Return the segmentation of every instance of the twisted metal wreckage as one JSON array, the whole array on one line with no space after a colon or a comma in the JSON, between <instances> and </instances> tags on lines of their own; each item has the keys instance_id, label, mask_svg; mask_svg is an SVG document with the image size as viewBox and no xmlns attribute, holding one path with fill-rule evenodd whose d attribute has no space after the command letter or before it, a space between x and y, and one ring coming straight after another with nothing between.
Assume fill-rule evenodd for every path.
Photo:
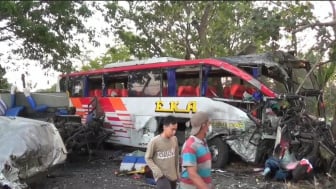
<instances>
[{"instance_id":1,"label":"twisted metal wreckage","mask_svg":"<svg viewBox=\"0 0 336 189\"><path fill-rule=\"evenodd\" d=\"M44 104L37 105L35 99L29 94L25 96L22 94L16 94L16 98L12 88L11 93L2 93L0 101L0 117L0 155L0 189L23 189L28 188L29 184L46 175L48 171L57 165L64 163L70 153L92 153L91 149L101 143L106 135L98 123L99 119L93 119L89 124L83 125L78 122L78 117L71 115L74 110L66 107L66 97L62 94L52 95L52 98L64 99L57 102L57 107L49 107ZM47 107L40 111L38 107ZM23 104L18 106L16 102ZM45 96L47 100L51 97ZM64 115L65 112L70 115Z\"/></svg>"},{"instance_id":2,"label":"twisted metal wreckage","mask_svg":"<svg viewBox=\"0 0 336 189\"><path fill-rule=\"evenodd\" d=\"M251 115L251 112L247 112L248 116L256 123L256 127L252 127L244 134L227 141L230 147L246 161L262 163L273 155L276 147L280 147L279 158L284 163L279 167L285 169L287 165L300 162L300 160L309 160L307 167L311 165L315 172L326 172L330 173L335 171L336 155L335 157L336 149L335 142L336 133L334 127L326 122L322 91L319 87L313 74L307 75L311 82L307 85L304 85L305 79L302 79L306 76L299 72L293 72L293 68L301 68L312 74L309 62L297 59L291 54L278 51L274 53L267 53L259 55L247 55L239 57L225 58L240 65L245 65L260 64L265 73L275 80L282 81L285 85L287 93L281 93L273 98L264 97L259 101L257 107L253 110L258 109L261 115L261 119L258 119ZM317 116L313 116L308 110L307 106L311 106L315 103L317 110ZM299 175L295 175L295 180L300 179Z\"/></svg>"},{"instance_id":3,"label":"twisted metal wreckage","mask_svg":"<svg viewBox=\"0 0 336 189\"><path fill-rule=\"evenodd\" d=\"M331 125L326 123L323 101L323 95L316 81L316 77L311 72L311 66L309 62L298 59L291 54L280 51L256 55L247 55L223 58L228 61L233 62L240 66L260 65L263 73L273 79L284 83L287 93L280 93L274 98L265 97L260 100L256 108L261 114L260 119L255 118L250 112L247 112L248 116L255 122L256 127L249 128L246 133L227 141L231 148L247 162L257 162L262 163L273 154L275 148L278 144L282 150L280 156L289 162L308 158L316 171L331 172L335 170L336 157L335 138L336 134ZM317 116L313 116L308 110L307 106L311 106L315 103L317 110ZM311 82L307 85L304 84L304 77L307 72L311 73L308 77ZM302 68L305 72L294 72L294 68Z\"/></svg>"},{"instance_id":4,"label":"twisted metal wreckage","mask_svg":"<svg viewBox=\"0 0 336 189\"><path fill-rule=\"evenodd\" d=\"M284 83L287 93L280 93L275 97L265 97L257 99L253 99L256 106L253 110L257 110L259 117L255 117L251 112L246 112L253 123L243 131L236 131L225 137L225 141L233 151L241 157L244 161L262 163L273 154L274 146L280 145L283 157L292 157L291 162L307 157L311 162L315 171L330 172L335 171L336 154L335 139L336 134L330 125L326 124L322 109L317 111L319 115L315 117L309 114L306 108L308 100L313 98L320 109L323 102L322 94L312 73L309 77L312 81L309 89L300 84L291 68L301 68L307 71L311 69L309 62L300 60L289 53L278 51L269 53L245 55L220 58L239 68L244 68L254 65L259 67L264 75ZM103 142L109 135L103 128L104 120L104 114L100 109L95 96L92 100L92 108L89 113L90 117L88 123L82 124L80 117L74 115L75 110L68 107L69 97L65 94L59 96L64 102L59 101L53 104L49 104L42 110L37 109L36 103L41 104L38 96L29 100L27 104L26 98L30 95L15 94L18 100L25 107L20 115L28 118L14 117L0 117L0 139L1 143L0 152L0 185L18 189L27 187L25 181L34 176L46 171L56 165L64 162L68 153L85 152L89 154ZM1 95L8 106L10 99L9 94L7 93ZM209 137L216 135L217 131L215 126ZM216 157L216 145L211 153ZM51 102L49 98L45 96L46 101L41 103ZM46 121L32 120L42 118ZM301 79L305 76L300 74Z\"/></svg>"}]
</instances>

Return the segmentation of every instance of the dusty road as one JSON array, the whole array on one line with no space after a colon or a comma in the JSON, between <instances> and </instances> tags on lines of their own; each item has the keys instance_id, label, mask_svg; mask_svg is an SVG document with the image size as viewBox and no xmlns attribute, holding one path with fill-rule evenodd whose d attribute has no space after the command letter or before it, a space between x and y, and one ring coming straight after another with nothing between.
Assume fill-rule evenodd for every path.
<instances>
[{"instance_id":1,"label":"dusty road","mask_svg":"<svg viewBox=\"0 0 336 189\"><path fill-rule=\"evenodd\" d=\"M154 187L145 183L143 175L140 179L135 179L131 176L117 176L113 173L119 169L121 159L117 157L114 157L115 152L109 150L98 153L101 155L94 156L89 162L88 156L79 156L73 157L63 165L59 166L48 174L48 175L30 186L31 189L149 189ZM297 189L316 189L335 188L335 183L333 184L334 179L317 176L316 182L312 181L301 181L295 184L288 182L288 183L273 181L265 181L259 172L255 172L253 168L260 168L260 167L247 164L240 161L234 161L225 170L213 172L213 178L216 189ZM122 154L117 156L122 157Z\"/></svg>"}]
</instances>

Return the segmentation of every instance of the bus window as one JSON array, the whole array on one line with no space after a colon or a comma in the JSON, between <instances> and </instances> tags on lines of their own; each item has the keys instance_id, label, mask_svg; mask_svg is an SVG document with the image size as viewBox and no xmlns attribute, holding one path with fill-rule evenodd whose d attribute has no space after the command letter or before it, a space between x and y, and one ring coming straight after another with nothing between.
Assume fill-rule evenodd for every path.
<instances>
[{"instance_id":1,"label":"bus window","mask_svg":"<svg viewBox=\"0 0 336 189\"><path fill-rule=\"evenodd\" d=\"M75 78L77 79L73 79L72 83L71 81L72 85L70 85L71 89L71 93L70 95L75 97L79 97L83 96L83 83L81 79L82 78Z\"/></svg>"},{"instance_id":2,"label":"bus window","mask_svg":"<svg viewBox=\"0 0 336 189\"><path fill-rule=\"evenodd\" d=\"M161 71L159 70L146 70L144 71L135 71L130 73L129 76L129 84L128 82L129 88L129 96L135 97L144 96L158 96L160 95L161 81Z\"/></svg>"},{"instance_id":3,"label":"bus window","mask_svg":"<svg viewBox=\"0 0 336 189\"><path fill-rule=\"evenodd\" d=\"M106 90L105 95L108 97L127 97L128 95L127 85L128 79L128 72L125 72L121 73L109 73L104 75L105 89Z\"/></svg>"},{"instance_id":4,"label":"bus window","mask_svg":"<svg viewBox=\"0 0 336 189\"><path fill-rule=\"evenodd\" d=\"M207 81L207 85L205 93L203 96L210 97L223 97L223 87L221 83L220 77L209 77ZM210 74L209 76L211 76Z\"/></svg>"},{"instance_id":5,"label":"bus window","mask_svg":"<svg viewBox=\"0 0 336 189\"><path fill-rule=\"evenodd\" d=\"M102 85L102 75L92 75L87 78L88 95L88 96L93 97L91 96L95 96L99 97L103 96Z\"/></svg>"},{"instance_id":6,"label":"bus window","mask_svg":"<svg viewBox=\"0 0 336 189\"><path fill-rule=\"evenodd\" d=\"M261 76L260 77L260 81L261 81L269 87L273 89L275 92L280 93L284 93L288 90L285 87L285 85L283 83L276 80L272 78L267 77L263 75Z\"/></svg>"},{"instance_id":7,"label":"bus window","mask_svg":"<svg viewBox=\"0 0 336 189\"><path fill-rule=\"evenodd\" d=\"M201 75L202 81L200 86L199 84L197 91L198 95L196 96L216 97L221 97L222 95L221 96L223 89L220 80L220 76L224 75L223 74L223 70L207 65L202 65L202 77Z\"/></svg>"},{"instance_id":8,"label":"bus window","mask_svg":"<svg viewBox=\"0 0 336 189\"><path fill-rule=\"evenodd\" d=\"M182 97L191 96L198 96L199 92L199 88L198 87L200 83L200 76L199 78L200 72L200 66L186 66L184 67L180 67L176 69L177 92L177 96L184 96Z\"/></svg>"}]
</instances>

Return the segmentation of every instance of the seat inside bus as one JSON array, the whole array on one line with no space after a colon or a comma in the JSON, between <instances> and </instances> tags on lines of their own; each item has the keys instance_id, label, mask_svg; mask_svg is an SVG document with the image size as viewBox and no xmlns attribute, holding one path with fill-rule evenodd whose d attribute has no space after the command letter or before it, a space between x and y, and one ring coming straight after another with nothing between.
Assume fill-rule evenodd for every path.
<instances>
[{"instance_id":1,"label":"seat inside bus","mask_svg":"<svg viewBox=\"0 0 336 189\"><path fill-rule=\"evenodd\" d=\"M197 96L196 88L192 86L179 86L178 89L178 93L177 91L178 96Z\"/></svg>"},{"instance_id":2,"label":"seat inside bus","mask_svg":"<svg viewBox=\"0 0 336 189\"><path fill-rule=\"evenodd\" d=\"M127 97L128 95L128 90L126 89L112 88L108 88L107 91L107 96L120 97Z\"/></svg>"},{"instance_id":3,"label":"seat inside bus","mask_svg":"<svg viewBox=\"0 0 336 189\"><path fill-rule=\"evenodd\" d=\"M162 96L168 96L168 87L163 87L162 92Z\"/></svg>"},{"instance_id":4,"label":"seat inside bus","mask_svg":"<svg viewBox=\"0 0 336 189\"><path fill-rule=\"evenodd\" d=\"M230 98L230 94L231 88L229 86L225 86L223 89L223 97L226 98Z\"/></svg>"},{"instance_id":5,"label":"seat inside bus","mask_svg":"<svg viewBox=\"0 0 336 189\"><path fill-rule=\"evenodd\" d=\"M213 86L207 86L207 88L204 96L209 97L218 97L217 90L217 88ZM197 86L196 90L197 96L202 96L201 94L201 90L199 86Z\"/></svg>"},{"instance_id":6,"label":"seat inside bus","mask_svg":"<svg viewBox=\"0 0 336 189\"><path fill-rule=\"evenodd\" d=\"M89 95L89 96L93 96L100 97L102 96L102 90L100 89L92 89L94 90L90 90Z\"/></svg>"},{"instance_id":7,"label":"seat inside bus","mask_svg":"<svg viewBox=\"0 0 336 189\"><path fill-rule=\"evenodd\" d=\"M246 88L244 85L237 84L233 84L230 89L230 94L232 98L237 99L242 99L243 97L243 93L245 92Z\"/></svg>"},{"instance_id":8,"label":"seat inside bus","mask_svg":"<svg viewBox=\"0 0 336 189\"><path fill-rule=\"evenodd\" d=\"M244 97L244 92L246 92L250 94L251 95L253 95L256 91L257 90L252 87L249 87L244 85L238 84L233 84L230 86L225 86L223 89L223 97L226 98L239 99L243 99Z\"/></svg>"}]
</instances>

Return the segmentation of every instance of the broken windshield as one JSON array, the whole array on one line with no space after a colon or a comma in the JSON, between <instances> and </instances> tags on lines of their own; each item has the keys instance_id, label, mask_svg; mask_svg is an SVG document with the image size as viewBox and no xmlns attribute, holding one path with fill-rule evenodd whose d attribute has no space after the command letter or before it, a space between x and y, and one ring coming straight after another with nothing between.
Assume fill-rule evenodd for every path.
<instances>
[{"instance_id":1,"label":"broken windshield","mask_svg":"<svg viewBox=\"0 0 336 189\"><path fill-rule=\"evenodd\" d=\"M261 54L252 54L239 56L225 57L219 59L241 68L249 73L259 80L267 86L274 91L278 93L294 93L303 81L304 82L302 87L299 92L302 93L306 90L311 90L318 89L315 76L312 75L306 79L304 79L310 68L309 62L299 59L292 55L292 54L281 51L276 51L274 52L269 52ZM256 68L258 72L253 71Z\"/></svg>"}]
</instances>

